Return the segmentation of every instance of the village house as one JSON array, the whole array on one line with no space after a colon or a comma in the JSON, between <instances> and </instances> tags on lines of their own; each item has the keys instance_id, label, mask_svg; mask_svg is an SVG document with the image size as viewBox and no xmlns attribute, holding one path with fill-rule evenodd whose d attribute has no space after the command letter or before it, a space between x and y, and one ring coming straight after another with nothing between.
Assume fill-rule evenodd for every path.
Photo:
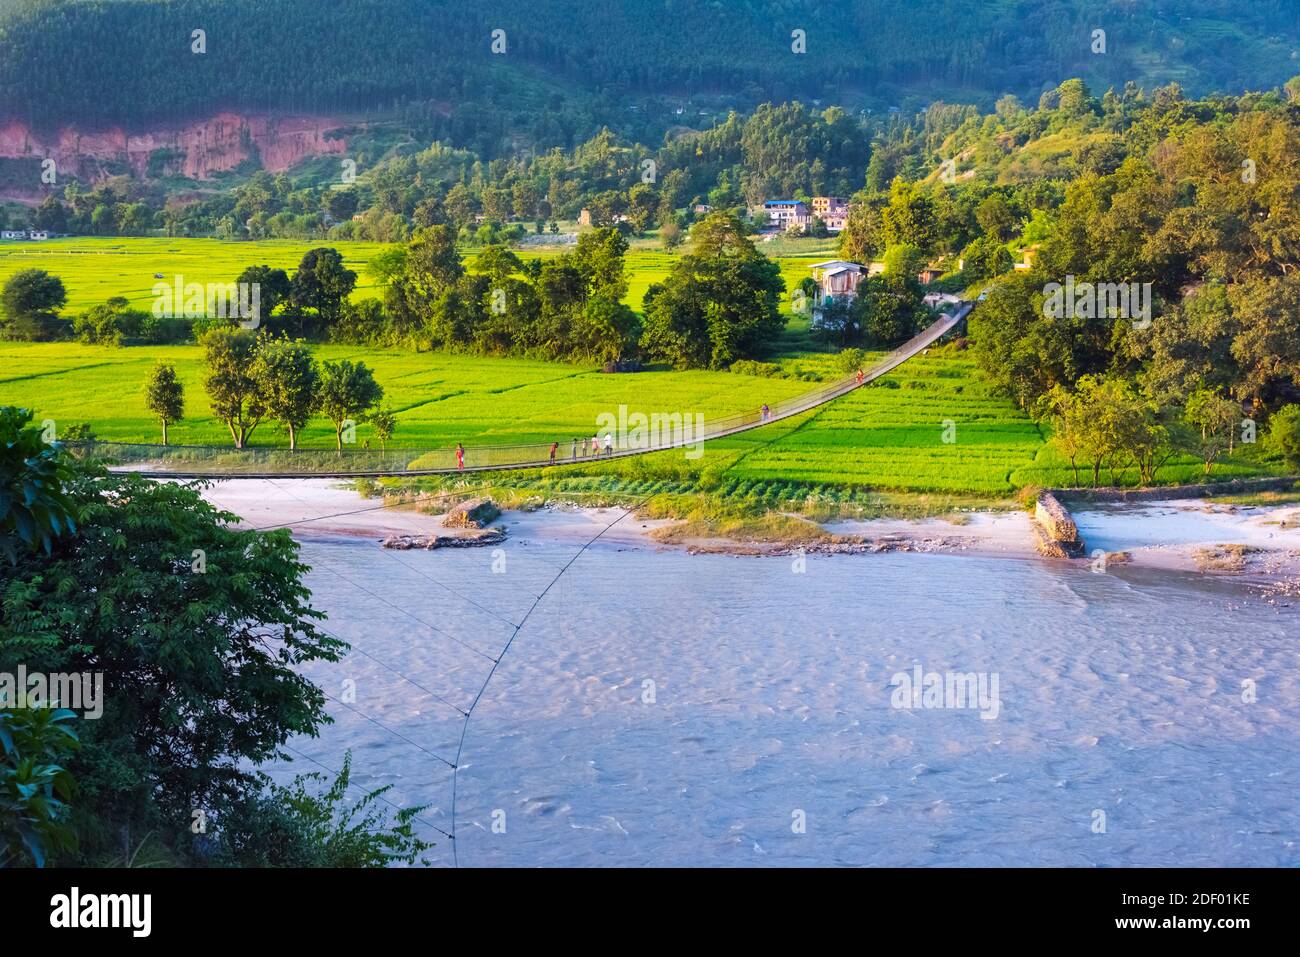
<instances>
[{"instance_id":1,"label":"village house","mask_svg":"<svg viewBox=\"0 0 1300 957\"><path fill-rule=\"evenodd\" d=\"M805 227L812 222L812 214L808 205L799 200L769 200L764 203L763 210L768 219L769 225L784 230Z\"/></svg>"},{"instance_id":2,"label":"village house","mask_svg":"<svg viewBox=\"0 0 1300 957\"><path fill-rule=\"evenodd\" d=\"M828 300L844 301L854 299L859 284L866 272L861 264L840 260L833 260L815 264L810 267L817 287L814 297L814 309Z\"/></svg>"},{"instance_id":3,"label":"village house","mask_svg":"<svg viewBox=\"0 0 1300 957\"><path fill-rule=\"evenodd\" d=\"M812 198L812 212L815 217L821 219L830 232L840 232L846 227L849 213L848 201L840 197L830 196L817 196Z\"/></svg>"},{"instance_id":4,"label":"village house","mask_svg":"<svg viewBox=\"0 0 1300 957\"><path fill-rule=\"evenodd\" d=\"M48 240L53 235L46 230L41 230L33 229L31 230L10 230L0 231L0 239L7 240Z\"/></svg>"}]
</instances>

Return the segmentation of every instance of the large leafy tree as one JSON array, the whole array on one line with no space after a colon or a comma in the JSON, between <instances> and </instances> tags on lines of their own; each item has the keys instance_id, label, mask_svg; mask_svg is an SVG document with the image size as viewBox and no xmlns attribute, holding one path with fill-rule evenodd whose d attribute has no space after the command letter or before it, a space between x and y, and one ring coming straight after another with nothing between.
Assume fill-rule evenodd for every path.
<instances>
[{"instance_id":1,"label":"large leafy tree","mask_svg":"<svg viewBox=\"0 0 1300 957\"><path fill-rule=\"evenodd\" d=\"M42 340L53 338L56 330L59 310L67 303L67 295L62 280L42 269L24 269L13 274L0 289L0 338L24 340Z\"/></svg>"},{"instance_id":2,"label":"large leafy tree","mask_svg":"<svg viewBox=\"0 0 1300 957\"><path fill-rule=\"evenodd\" d=\"M786 320L778 311L779 299L785 287L778 266L758 252L746 235L742 224L731 214L715 212L694 226L692 251L676 263L665 283L652 285L645 298L646 317L641 346L650 356L684 367L724 368L735 360L759 354L782 330Z\"/></svg>"},{"instance_id":3,"label":"large leafy tree","mask_svg":"<svg viewBox=\"0 0 1300 957\"><path fill-rule=\"evenodd\" d=\"M259 334L247 330L218 327L209 331L202 340L207 370L204 385L209 395L213 414L227 426L236 448L242 449L257 426L267 414L267 406L259 381L255 375L255 362L260 343Z\"/></svg>"},{"instance_id":4,"label":"large leafy tree","mask_svg":"<svg viewBox=\"0 0 1300 957\"><path fill-rule=\"evenodd\" d=\"M304 662L336 659L344 645L321 631L301 578L306 569L288 532L252 532L236 529L237 516L215 510L192 487L154 482L82 463L64 490L83 516L75 535L62 537L48 554L27 552L0 584L0 599L7 611L0 625L0 669L11 671L20 660L32 671L104 673L103 715L100 720L81 722L82 753L70 766L79 780L82 833L93 849L120 844L119 828L130 828L139 840L150 827L186 835L193 810L213 811L254 785L246 765L277 757L289 735L314 733L326 719L323 694L298 672Z\"/></svg>"},{"instance_id":5,"label":"large leafy tree","mask_svg":"<svg viewBox=\"0 0 1300 957\"><path fill-rule=\"evenodd\" d=\"M282 424L288 434L291 450L296 450L298 433L306 424L319 405L320 371L309 349L303 343L284 340L269 340L263 342L258 349L252 365L251 376L269 418Z\"/></svg>"},{"instance_id":6,"label":"large leafy tree","mask_svg":"<svg viewBox=\"0 0 1300 957\"><path fill-rule=\"evenodd\" d=\"M291 283L290 296L293 306L300 311L309 310L315 313L323 326L327 327L338 319L343 305L355 287L357 277L355 272L344 265L342 256L335 248L322 247L309 250L303 257ZM304 319L299 329L306 329Z\"/></svg>"},{"instance_id":7,"label":"large leafy tree","mask_svg":"<svg viewBox=\"0 0 1300 957\"><path fill-rule=\"evenodd\" d=\"M363 362L354 363L349 360L340 360L336 362L324 362L322 367L318 393L320 410L334 424L336 433L336 447L342 451L344 427L349 420L358 421L379 403L383 396L383 390L374 379L371 371Z\"/></svg>"}]
</instances>

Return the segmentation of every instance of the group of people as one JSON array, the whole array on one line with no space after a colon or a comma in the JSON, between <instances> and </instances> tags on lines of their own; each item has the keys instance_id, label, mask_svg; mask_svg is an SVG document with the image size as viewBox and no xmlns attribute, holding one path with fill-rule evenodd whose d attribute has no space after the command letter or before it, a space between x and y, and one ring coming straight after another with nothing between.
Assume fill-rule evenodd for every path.
<instances>
[{"instance_id":1,"label":"group of people","mask_svg":"<svg viewBox=\"0 0 1300 957\"><path fill-rule=\"evenodd\" d=\"M571 444L571 460L575 461L582 457L612 456L614 445L612 434L607 432L602 440L599 435L593 435L589 440L585 439L573 438ZM553 442L550 447L549 454L549 461L552 465L556 464L559 442Z\"/></svg>"}]
</instances>

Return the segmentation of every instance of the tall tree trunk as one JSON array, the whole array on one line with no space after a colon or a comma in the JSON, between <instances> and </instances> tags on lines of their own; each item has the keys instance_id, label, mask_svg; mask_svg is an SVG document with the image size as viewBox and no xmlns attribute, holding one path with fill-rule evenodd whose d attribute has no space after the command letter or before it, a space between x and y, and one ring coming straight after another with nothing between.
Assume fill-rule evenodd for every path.
<instances>
[{"instance_id":1,"label":"tall tree trunk","mask_svg":"<svg viewBox=\"0 0 1300 957\"><path fill-rule=\"evenodd\" d=\"M161 421L162 429L162 444L167 447L168 444L168 424L167 419L163 418Z\"/></svg>"},{"instance_id":2,"label":"tall tree trunk","mask_svg":"<svg viewBox=\"0 0 1300 957\"><path fill-rule=\"evenodd\" d=\"M296 430L292 424L287 425L289 435L290 447L290 451L296 451Z\"/></svg>"}]
</instances>

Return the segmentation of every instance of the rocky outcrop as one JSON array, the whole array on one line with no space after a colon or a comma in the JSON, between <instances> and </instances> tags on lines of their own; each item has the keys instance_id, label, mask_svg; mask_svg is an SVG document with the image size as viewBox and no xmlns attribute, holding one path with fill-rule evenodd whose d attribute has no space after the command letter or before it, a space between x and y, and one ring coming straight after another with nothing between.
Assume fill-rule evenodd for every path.
<instances>
[{"instance_id":1,"label":"rocky outcrop","mask_svg":"<svg viewBox=\"0 0 1300 957\"><path fill-rule=\"evenodd\" d=\"M223 112L203 121L132 131L117 127L91 131L68 125L49 133L40 133L15 120L0 126L0 159L54 159L58 172L91 182L127 170L142 180L176 174L200 181L237 167L250 159L257 159L263 169L278 173L316 156L344 153L348 141L339 132L348 125L337 119L315 116L279 116Z\"/></svg>"},{"instance_id":2,"label":"rocky outcrop","mask_svg":"<svg viewBox=\"0 0 1300 957\"><path fill-rule=\"evenodd\" d=\"M1076 525L1069 513L1051 492L1042 492L1035 505L1032 526L1037 550L1046 557L1065 558L1082 556L1085 549Z\"/></svg>"},{"instance_id":3,"label":"rocky outcrop","mask_svg":"<svg viewBox=\"0 0 1300 957\"><path fill-rule=\"evenodd\" d=\"M392 535L381 542L382 547L398 550L453 548L495 545L505 540L506 532L499 528L475 530L467 534L451 535Z\"/></svg>"},{"instance_id":4,"label":"rocky outcrop","mask_svg":"<svg viewBox=\"0 0 1300 957\"><path fill-rule=\"evenodd\" d=\"M453 507L443 518L443 526L449 528L469 528L480 529L485 528L500 515L500 509L488 498L472 498Z\"/></svg>"}]
</instances>

